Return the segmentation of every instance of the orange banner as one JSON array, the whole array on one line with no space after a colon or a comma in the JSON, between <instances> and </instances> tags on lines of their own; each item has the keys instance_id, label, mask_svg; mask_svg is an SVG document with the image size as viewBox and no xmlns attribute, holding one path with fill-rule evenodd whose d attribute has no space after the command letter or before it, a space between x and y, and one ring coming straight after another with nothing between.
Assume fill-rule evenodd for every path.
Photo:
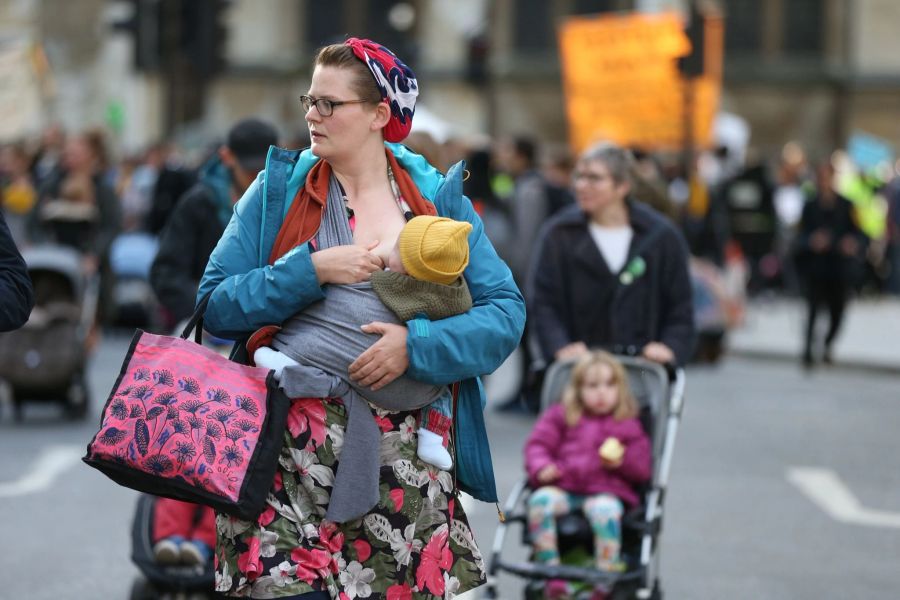
<instances>
[{"instance_id":1,"label":"orange banner","mask_svg":"<svg viewBox=\"0 0 900 600\"><path fill-rule=\"evenodd\" d=\"M623 145L655 149L678 149L684 144L686 129L685 104L685 80L677 70L677 58L690 52L690 43L683 31L682 18L676 13L647 14L634 14L571 18L564 22L559 33L560 52L570 141L573 151L579 152L597 140L611 140ZM721 76L721 19L712 24L708 18L706 25L705 75L693 81L693 143L701 146L709 142L712 119L718 107Z\"/></svg>"}]
</instances>

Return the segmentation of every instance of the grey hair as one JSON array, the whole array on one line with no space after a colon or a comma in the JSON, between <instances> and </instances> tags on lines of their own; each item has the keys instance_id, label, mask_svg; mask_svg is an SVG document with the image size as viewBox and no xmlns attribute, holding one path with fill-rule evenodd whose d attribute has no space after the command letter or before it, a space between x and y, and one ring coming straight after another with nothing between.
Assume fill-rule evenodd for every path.
<instances>
[{"instance_id":1,"label":"grey hair","mask_svg":"<svg viewBox=\"0 0 900 600\"><path fill-rule=\"evenodd\" d=\"M633 158L631 152L611 142L601 142L592 146L583 152L579 158L579 162L585 162L598 161L604 164L613 180L618 183L631 182L631 176L630 174L633 163Z\"/></svg>"}]
</instances>

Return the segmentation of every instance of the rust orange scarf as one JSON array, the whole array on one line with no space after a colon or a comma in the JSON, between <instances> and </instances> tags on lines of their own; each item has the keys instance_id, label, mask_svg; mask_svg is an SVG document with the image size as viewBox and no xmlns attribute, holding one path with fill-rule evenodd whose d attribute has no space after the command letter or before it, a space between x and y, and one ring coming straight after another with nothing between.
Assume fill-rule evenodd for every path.
<instances>
[{"instance_id":1,"label":"rust orange scarf","mask_svg":"<svg viewBox=\"0 0 900 600\"><path fill-rule=\"evenodd\" d=\"M310 240L319 228L326 204L328 188L332 170L329 164L324 160L320 160L313 167L307 176L305 184L298 191L279 231L269 258L269 264L273 264L279 258L295 247ZM437 214L434 204L423 197L409 174L398 162L392 152L386 148L386 156L401 194L415 215L428 215L433 216Z\"/></svg>"}]
</instances>

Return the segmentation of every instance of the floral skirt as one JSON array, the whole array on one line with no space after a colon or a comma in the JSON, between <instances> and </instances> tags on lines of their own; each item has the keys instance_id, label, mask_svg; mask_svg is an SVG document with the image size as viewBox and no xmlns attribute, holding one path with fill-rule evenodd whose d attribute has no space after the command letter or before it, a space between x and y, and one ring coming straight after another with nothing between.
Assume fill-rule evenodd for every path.
<instances>
[{"instance_id":1,"label":"floral skirt","mask_svg":"<svg viewBox=\"0 0 900 600\"><path fill-rule=\"evenodd\" d=\"M416 413L376 411L375 418L383 433L381 441L380 502L368 515L340 525L324 520L341 450L347 418L344 406L339 402L316 399L294 399L291 407L278 471L265 510L255 523L217 514L216 590L236 597L276 598L326 590L334 599L374 598L393 600L420 598L449 598L485 583L485 565L453 487L452 475L421 462L416 455Z\"/></svg>"}]
</instances>

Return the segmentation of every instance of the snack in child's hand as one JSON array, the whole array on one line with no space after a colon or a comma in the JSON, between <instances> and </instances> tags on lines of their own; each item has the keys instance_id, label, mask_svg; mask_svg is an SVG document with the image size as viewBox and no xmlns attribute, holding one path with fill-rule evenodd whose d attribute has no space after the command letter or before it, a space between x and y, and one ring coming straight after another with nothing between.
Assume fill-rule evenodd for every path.
<instances>
[{"instance_id":1,"label":"snack in child's hand","mask_svg":"<svg viewBox=\"0 0 900 600\"><path fill-rule=\"evenodd\" d=\"M625 449L624 447L618 439L614 437L611 437L606 439L599 449L599 456L604 459L612 463L616 463L620 461L624 455Z\"/></svg>"}]
</instances>

